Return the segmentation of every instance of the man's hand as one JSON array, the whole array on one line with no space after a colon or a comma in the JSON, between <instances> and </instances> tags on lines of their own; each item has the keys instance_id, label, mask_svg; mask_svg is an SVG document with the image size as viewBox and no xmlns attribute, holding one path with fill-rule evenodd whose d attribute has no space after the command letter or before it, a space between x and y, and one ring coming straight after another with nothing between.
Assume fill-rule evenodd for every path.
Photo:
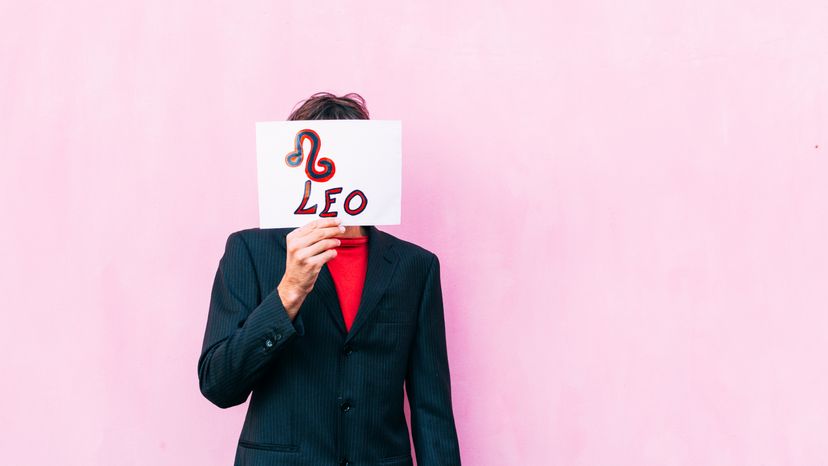
<instances>
[{"instance_id":1,"label":"man's hand","mask_svg":"<svg viewBox=\"0 0 828 466\"><path fill-rule=\"evenodd\" d=\"M312 221L303 226L288 233L286 240L287 252L285 273L277 289L283 304L291 320L295 318L303 301L312 289L317 279L319 272L324 264L336 256L337 252L334 248L338 247L342 241L333 237L344 232L346 227L340 225L340 218L320 218Z\"/></svg>"}]
</instances>

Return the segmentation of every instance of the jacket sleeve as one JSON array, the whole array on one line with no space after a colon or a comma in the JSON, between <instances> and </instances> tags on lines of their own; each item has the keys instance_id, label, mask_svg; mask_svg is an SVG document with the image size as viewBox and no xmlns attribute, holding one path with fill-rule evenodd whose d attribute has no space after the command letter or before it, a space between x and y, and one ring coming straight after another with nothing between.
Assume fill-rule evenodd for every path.
<instances>
[{"instance_id":1,"label":"jacket sleeve","mask_svg":"<svg viewBox=\"0 0 828 466\"><path fill-rule=\"evenodd\" d=\"M198 368L200 391L209 401L222 408L238 405L246 401L255 383L265 371L267 365L291 339L304 333L300 316L291 321L276 289L261 299L257 276L247 244L238 231L228 237L224 253L219 262L213 285L206 328Z\"/></svg>"},{"instance_id":2,"label":"jacket sleeve","mask_svg":"<svg viewBox=\"0 0 828 466\"><path fill-rule=\"evenodd\" d=\"M417 319L417 327L409 359L406 380L406 390L410 407L412 434L418 466L460 466L459 446L453 414L451 396L450 376L447 352L442 294L440 278L440 267L438 258L434 254L427 276Z\"/></svg>"}]
</instances>

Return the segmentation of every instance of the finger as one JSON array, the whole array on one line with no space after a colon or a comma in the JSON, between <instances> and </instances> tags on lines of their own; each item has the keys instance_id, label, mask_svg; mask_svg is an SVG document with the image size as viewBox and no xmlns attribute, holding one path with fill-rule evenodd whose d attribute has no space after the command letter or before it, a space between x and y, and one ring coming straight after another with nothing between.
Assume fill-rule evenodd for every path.
<instances>
[{"instance_id":1,"label":"finger","mask_svg":"<svg viewBox=\"0 0 828 466\"><path fill-rule=\"evenodd\" d=\"M329 249L325 251L310 258L306 262L310 265L318 266L320 267L330 260L337 256L337 249Z\"/></svg>"},{"instance_id":2,"label":"finger","mask_svg":"<svg viewBox=\"0 0 828 466\"><path fill-rule=\"evenodd\" d=\"M295 238L293 242L297 250L304 248L322 240L333 237L342 233L345 231L345 227L340 225L341 226L335 226L322 228L318 228L310 232L299 238Z\"/></svg>"},{"instance_id":3,"label":"finger","mask_svg":"<svg viewBox=\"0 0 828 466\"><path fill-rule=\"evenodd\" d=\"M301 236L314 229L320 218L318 218L308 222L301 226L296 228L289 232L287 236L288 238L297 237Z\"/></svg>"},{"instance_id":4,"label":"finger","mask_svg":"<svg viewBox=\"0 0 828 466\"><path fill-rule=\"evenodd\" d=\"M329 249L338 247L341 243L340 239L333 238L330 238L314 243L300 250L296 254L296 258L301 260L315 256Z\"/></svg>"},{"instance_id":5,"label":"finger","mask_svg":"<svg viewBox=\"0 0 828 466\"><path fill-rule=\"evenodd\" d=\"M341 223L341 219L337 217L328 217L324 218L318 218L311 221L299 228L300 232L300 236L316 229L330 227L339 225Z\"/></svg>"},{"instance_id":6,"label":"finger","mask_svg":"<svg viewBox=\"0 0 828 466\"><path fill-rule=\"evenodd\" d=\"M293 230L286 235L286 239L288 240L288 250L297 250L311 243L303 241L296 244L292 244L296 241L310 233L315 231L319 228L327 228L334 227L342 222L340 218L319 218ZM344 231L344 228L340 231Z\"/></svg>"},{"instance_id":7,"label":"finger","mask_svg":"<svg viewBox=\"0 0 828 466\"><path fill-rule=\"evenodd\" d=\"M292 230L286 235L286 239L289 240L290 240L294 237L300 234L301 228L302 227L299 227Z\"/></svg>"}]
</instances>

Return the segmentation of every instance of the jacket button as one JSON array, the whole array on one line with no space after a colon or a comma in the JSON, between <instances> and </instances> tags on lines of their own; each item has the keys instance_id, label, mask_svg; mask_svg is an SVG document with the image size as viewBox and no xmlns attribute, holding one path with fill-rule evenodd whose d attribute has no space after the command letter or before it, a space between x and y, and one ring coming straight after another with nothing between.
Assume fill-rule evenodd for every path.
<instances>
[{"instance_id":1,"label":"jacket button","mask_svg":"<svg viewBox=\"0 0 828 466\"><path fill-rule=\"evenodd\" d=\"M342 350L345 355L349 355L354 351L352 346L350 344L346 344L342 349Z\"/></svg>"},{"instance_id":2,"label":"jacket button","mask_svg":"<svg viewBox=\"0 0 828 466\"><path fill-rule=\"evenodd\" d=\"M282 339L282 334L280 333L278 333L275 335L275 339L278 341Z\"/></svg>"},{"instance_id":3,"label":"jacket button","mask_svg":"<svg viewBox=\"0 0 828 466\"><path fill-rule=\"evenodd\" d=\"M350 403L346 401L347 402L343 402L340 406L341 411L343 412L347 412L351 409L351 405Z\"/></svg>"},{"instance_id":4,"label":"jacket button","mask_svg":"<svg viewBox=\"0 0 828 466\"><path fill-rule=\"evenodd\" d=\"M271 339L267 339L265 342L265 346L268 348L271 348L273 345L273 343Z\"/></svg>"},{"instance_id":5,"label":"jacket button","mask_svg":"<svg viewBox=\"0 0 828 466\"><path fill-rule=\"evenodd\" d=\"M343 458L343 459L340 460L340 466L352 466L352 463L348 461L349 460Z\"/></svg>"}]
</instances>

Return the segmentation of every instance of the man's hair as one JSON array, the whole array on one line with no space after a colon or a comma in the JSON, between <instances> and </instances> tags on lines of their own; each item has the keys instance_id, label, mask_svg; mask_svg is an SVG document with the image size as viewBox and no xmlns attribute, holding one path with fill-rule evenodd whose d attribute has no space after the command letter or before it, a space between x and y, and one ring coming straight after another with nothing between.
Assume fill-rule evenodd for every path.
<instances>
[{"instance_id":1,"label":"man's hair","mask_svg":"<svg viewBox=\"0 0 828 466\"><path fill-rule=\"evenodd\" d=\"M300 103L299 107L294 109L287 120L327 120L350 119L369 119L369 113L364 98L356 93L349 93L340 97L328 92L318 92Z\"/></svg>"}]
</instances>

